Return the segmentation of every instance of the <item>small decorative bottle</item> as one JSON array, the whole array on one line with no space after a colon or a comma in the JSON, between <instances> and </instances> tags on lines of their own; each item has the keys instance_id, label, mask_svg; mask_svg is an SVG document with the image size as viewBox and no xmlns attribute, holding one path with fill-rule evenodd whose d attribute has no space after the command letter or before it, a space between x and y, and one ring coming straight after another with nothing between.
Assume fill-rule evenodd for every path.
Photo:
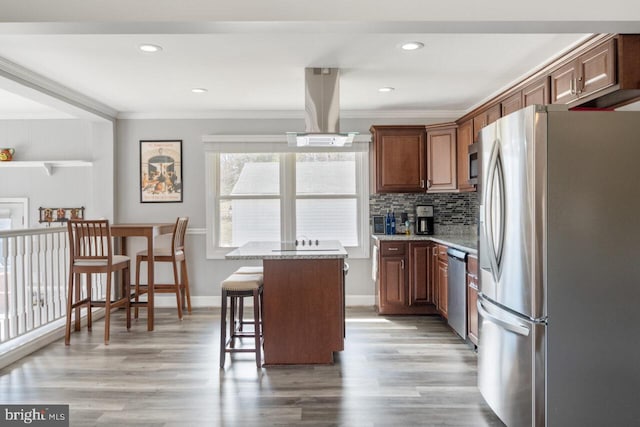
<instances>
[{"instance_id":1,"label":"small decorative bottle","mask_svg":"<svg viewBox=\"0 0 640 427\"><path fill-rule=\"evenodd\" d=\"M391 213L391 230L390 234L395 235L396 233L396 221L395 216L393 210Z\"/></svg>"}]
</instances>

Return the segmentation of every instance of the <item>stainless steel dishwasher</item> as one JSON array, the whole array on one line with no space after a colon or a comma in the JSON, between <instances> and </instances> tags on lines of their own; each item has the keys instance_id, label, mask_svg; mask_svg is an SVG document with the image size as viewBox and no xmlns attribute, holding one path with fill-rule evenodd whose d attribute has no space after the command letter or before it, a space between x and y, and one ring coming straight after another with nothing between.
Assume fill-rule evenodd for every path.
<instances>
[{"instance_id":1,"label":"stainless steel dishwasher","mask_svg":"<svg viewBox=\"0 0 640 427\"><path fill-rule=\"evenodd\" d=\"M466 253L462 251L452 248L448 248L448 305L447 309L449 325L465 340L467 336L467 300L466 277Z\"/></svg>"}]
</instances>

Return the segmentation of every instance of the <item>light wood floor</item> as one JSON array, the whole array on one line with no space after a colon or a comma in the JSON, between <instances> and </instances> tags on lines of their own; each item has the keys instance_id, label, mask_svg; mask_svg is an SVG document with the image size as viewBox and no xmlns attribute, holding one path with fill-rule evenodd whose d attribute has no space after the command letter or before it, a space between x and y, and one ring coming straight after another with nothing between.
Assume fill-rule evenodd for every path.
<instances>
[{"instance_id":1,"label":"light wood floor","mask_svg":"<svg viewBox=\"0 0 640 427\"><path fill-rule=\"evenodd\" d=\"M484 402L476 386L476 356L438 317L379 317L368 307L347 310L347 336L344 352L337 354L335 364L330 366L304 366L270 367L256 370L253 353L228 355L225 370L219 370L219 309L198 309L179 322L174 310L158 309L155 332L146 332L146 317L142 316L128 333L124 327L124 313L114 313L110 345L103 346L103 321L95 322L92 334L85 329L72 335L71 345L67 348L61 340L0 371L0 403L70 404L71 426L105 425L112 426L264 426L272 425L363 426L503 426Z\"/></svg>"}]
</instances>

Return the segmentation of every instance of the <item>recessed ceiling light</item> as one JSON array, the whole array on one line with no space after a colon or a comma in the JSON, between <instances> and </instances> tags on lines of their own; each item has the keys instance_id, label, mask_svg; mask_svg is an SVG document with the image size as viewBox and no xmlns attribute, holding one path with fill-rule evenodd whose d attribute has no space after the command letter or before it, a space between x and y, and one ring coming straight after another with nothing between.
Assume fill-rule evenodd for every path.
<instances>
[{"instance_id":1,"label":"recessed ceiling light","mask_svg":"<svg viewBox=\"0 0 640 427\"><path fill-rule=\"evenodd\" d=\"M401 47L403 50L407 50L410 51L420 49L424 47L424 44L420 42L414 41L410 42L402 43Z\"/></svg>"},{"instance_id":2,"label":"recessed ceiling light","mask_svg":"<svg viewBox=\"0 0 640 427\"><path fill-rule=\"evenodd\" d=\"M151 53L162 51L162 47L158 45L148 44L141 44L139 47L140 50L144 52Z\"/></svg>"},{"instance_id":3,"label":"recessed ceiling light","mask_svg":"<svg viewBox=\"0 0 640 427\"><path fill-rule=\"evenodd\" d=\"M194 88L190 90L194 93L204 93L208 92L208 89L204 88Z\"/></svg>"},{"instance_id":4,"label":"recessed ceiling light","mask_svg":"<svg viewBox=\"0 0 640 427\"><path fill-rule=\"evenodd\" d=\"M377 90L380 92L391 92L395 90L395 88L391 87L382 87Z\"/></svg>"}]
</instances>

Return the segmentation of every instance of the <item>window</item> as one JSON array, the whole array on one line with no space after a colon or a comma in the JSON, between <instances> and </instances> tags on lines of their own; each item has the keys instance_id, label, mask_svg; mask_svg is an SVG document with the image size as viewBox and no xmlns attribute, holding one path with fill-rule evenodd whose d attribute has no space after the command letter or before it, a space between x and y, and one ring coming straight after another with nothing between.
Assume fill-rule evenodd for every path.
<instances>
[{"instance_id":1,"label":"window","mask_svg":"<svg viewBox=\"0 0 640 427\"><path fill-rule=\"evenodd\" d=\"M16 229L28 228L28 198L0 198L0 231ZM10 241L6 239L0 239L0 269L5 268L5 263L10 264L11 260L10 258L5 259L5 245L9 245Z\"/></svg>"},{"instance_id":2,"label":"window","mask_svg":"<svg viewBox=\"0 0 640 427\"><path fill-rule=\"evenodd\" d=\"M219 234L218 243L220 247L237 247L251 240L280 240L280 181L279 177L280 155L271 153L223 153L219 155L220 187L218 201L218 212Z\"/></svg>"},{"instance_id":3,"label":"window","mask_svg":"<svg viewBox=\"0 0 640 427\"><path fill-rule=\"evenodd\" d=\"M209 258L220 258L231 249L250 241L292 241L296 239L340 240L352 257L368 257L368 174L366 161L368 144L359 142L352 147L334 148L289 148L282 137L244 137L253 140L240 143L225 142L226 138L238 137L206 137L207 147L206 165L207 173L207 253Z\"/></svg>"}]
</instances>

